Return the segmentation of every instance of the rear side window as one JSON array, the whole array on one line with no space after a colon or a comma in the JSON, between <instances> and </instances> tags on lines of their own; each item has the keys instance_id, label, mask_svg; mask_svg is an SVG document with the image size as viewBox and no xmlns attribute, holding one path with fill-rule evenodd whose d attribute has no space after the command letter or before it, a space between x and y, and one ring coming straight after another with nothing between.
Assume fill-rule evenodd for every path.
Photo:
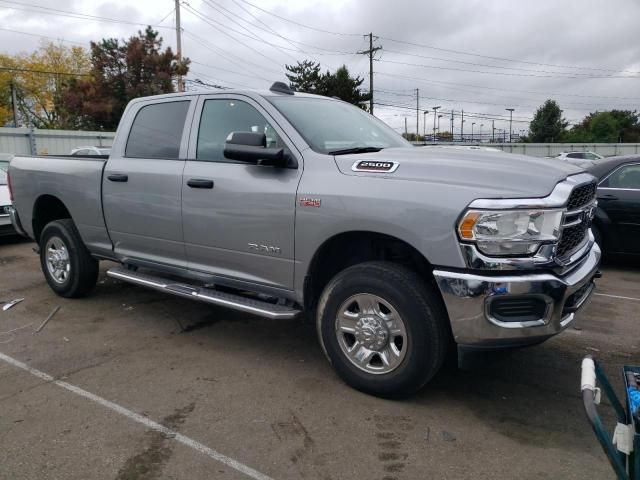
<instances>
[{"instance_id":1,"label":"rear side window","mask_svg":"<svg viewBox=\"0 0 640 480\"><path fill-rule=\"evenodd\" d=\"M567 158L582 159L584 158L584 154L580 153L569 153L567 156Z\"/></svg>"},{"instance_id":2,"label":"rear side window","mask_svg":"<svg viewBox=\"0 0 640 480\"><path fill-rule=\"evenodd\" d=\"M183 132L190 101L178 101L146 105L139 110L133 122L126 146L125 156L139 158L178 159Z\"/></svg>"},{"instance_id":3,"label":"rear side window","mask_svg":"<svg viewBox=\"0 0 640 480\"><path fill-rule=\"evenodd\" d=\"M200 160L230 162L236 162L224 158L224 149L226 140L231 132L243 132L264 133L267 140L267 147L281 147L285 146L273 128L260 112L252 106L244 101L216 99L205 101L200 122L198 136L196 158Z\"/></svg>"},{"instance_id":4,"label":"rear side window","mask_svg":"<svg viewBox=\"0 0 640 480\"><path fill-rule=\"evenodd\" d=\"M611 188L629 189L640 190L640 164L633 164L631 165L627 165L620 168L610 175L603 186Z\"/></svg>"}]
</instances>

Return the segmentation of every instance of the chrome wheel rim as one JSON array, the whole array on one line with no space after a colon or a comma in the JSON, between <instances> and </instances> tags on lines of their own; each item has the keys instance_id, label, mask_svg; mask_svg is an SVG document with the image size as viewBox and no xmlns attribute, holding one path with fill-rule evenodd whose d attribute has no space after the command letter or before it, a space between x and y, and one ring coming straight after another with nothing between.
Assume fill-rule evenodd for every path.
<instances>
[{"instance_id":1,"label":"chrome wheel rim","mask_svg":"<svg viewBox=\"0 0 640 480\"><path fill-rule=\"evenodd\" d=\"M396 310L389 302L378 296L366 293L360 293L352 296L342 303L338 310L335 326L335 331L339 345L343 353L352 364L361 370L373 374L384 374L389 373L399 367L405 357L408 346L407 335L404 322Z\"/></svg>"},{"instance_id":2,"label":"chrome wheel rim","mask_svg":"<svg viewBox=\"0 0 640 480\"><path fill-rule=\"evenodd\" d=\"M47 241L45 248L45 256L47 269L52 279L57 283L62 284L68 280L71 270L70 260L68 250L61 238L54 236Z\"/></svg>"}]
</instances>

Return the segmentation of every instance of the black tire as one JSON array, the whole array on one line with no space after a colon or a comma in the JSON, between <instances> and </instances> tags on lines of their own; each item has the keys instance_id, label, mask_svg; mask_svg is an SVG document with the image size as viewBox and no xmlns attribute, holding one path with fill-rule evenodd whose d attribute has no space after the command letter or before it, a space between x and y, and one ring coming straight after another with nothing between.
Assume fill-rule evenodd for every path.
<instances>
[{"instance_id":1,"label":"black tire","mask_svg":"<svg viewBox=\"0 0 640 480\"><path fill-rule=\"evenodd\" d=\"M40 237L40 257L41 267L47 282L52 290L60 296L68 298L79 297L86 295L95 287L97 281L99 269L99 262L91 256L83 242L75 225L71 219L64 219L51 222L44 227ZM68 272L65 279L57 279L47 266L47 246L51 240L57 242L57 238L68 252L69 266Z\"/></svg>"},{"instance_id":2,"label":"black tire","mask_svg":"<svg viewBox=\"0 0 640 480\"><path fill-rule=\"evenodd\" d=\"M402 265L378 261L359 264L348 268L336 275L325 288L320 298L317 313L317 328L321 344L330 362L340 377L348 384L356 389L373 395L385 397L403 397L414 393L426 384L440 369L446 356L449 343L448 317L438 292L418 275ZM359 294L370 294L382 299L394 308L401 318L406 332L406 340L404 357L392 372L370 373L356 366L343 351L336 330L338 310Z\"/></svg>"}]
</instances>

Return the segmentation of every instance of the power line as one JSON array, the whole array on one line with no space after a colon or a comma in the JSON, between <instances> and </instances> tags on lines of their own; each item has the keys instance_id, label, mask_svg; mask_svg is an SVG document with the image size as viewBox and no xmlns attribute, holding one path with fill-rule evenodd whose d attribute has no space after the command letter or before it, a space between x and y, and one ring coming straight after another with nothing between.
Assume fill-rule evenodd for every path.
<instances>
[{"instance_id":1,"label":"power line","mask_svg":"<svg viewBox=\"0 0 640 480\"><path fill-rule=\"evenodd\" d=\"M60 38L50 37L48 36L21 31L0 27L0 30L24 35L36 37L67 43L73 44L81 46L85 46L84 43L67 40Z\"/></svg>"},{"instance_id":2,"label":"power line","mask_svg":"<svg viewBox=\"0 0 640 480\"><path fill-rule=\"evenodd\" d=\"M602 68L577 66L546 63L536 62L519 59L493 56L480 54L458 50L443 48L435 46L400 40L381 36L380 38L387 41L409 45L440 51L457 54L489 59L493 60L511 62L527 64L540 66L561 68L583 70L605 71L618 72L624 72L624 69Z\"/></svg>"},{"instance_id":3,"label":"power line","mask_svg":"<svg viewBox=\"0 0 640 480\"><path fill-rule=\"evenodd\" d=\"M239 0L244 3L249 5L269 15L280 19L281 20L294 24L307 29L319 32L333 35L344 36L361 36L361 34L355 33L347 33L331 31L307 25L290 19L279 15L262 8L246 0Z\"/></svg>"},{"instance_id":4,"label":"power line","mask_svg":"<svg viewBox=\"0 0 640 480\"><path fill-rule=\"evenodd\" d=\"M601 76L587 74L553 75L541 75L507 72L494 72L450 67L429 65L403 62L399 62L391 60L381 60L382 62L400 65L424 68L443 70L457 71L481 74L508 76L520 77L543 78L558 78L581 79L602 79L606 78L627 79L636 79L640 78L636 76L610 75L599 75Z\"/></svg>"},{"instance_id":5,"label":"power line","mask_svg":"<svg viewBox=\"0 0 640 480\"><path fill-rule=\"evenodd\" d=\"M417 54L409 52L403 52L385 49L386 52L390 53L434 60L457 63L467 65L477 66L500 69L513 70L536 73L545 73L565 75L569 72L562 72L542 70L535 70L517 67L502 66L483 63L471 62L460 60L443 58ZM624 71L624 73L640 74L640 71ZM588 76L593 76L588 74L577 74L575 75ZM602 78L599 76L595 76L595 78Z\"/></svg>"},{"instance_id":6,"label":"power line","mask_svg":"<svg viewBox=\"0 0 640 480\"><path fill-rule=\"evenodd\" d=\"M0 2L5 3L22 5L26 5L34 8L26 8L14 6L0 6L0 8L5 8L25 11L34 12L41 14L59 16L94 21L108 23L113 23L140 26L150 26L157 28L174 29L172 27L157 25L150 25L147 23L140 23L117 19L74 12L66 10L57 9L30 4L26 4L9 0L0 0Z\"/></svg>"},{"instance_id":7,"label":"power line","mask_svg":"<svg viewBox=\"0 0 640 480\"><path fill-rule=\"evenodd\" d=\"M72 72L60 72L44 70L32 69L24 68L4 67L0 67L0 71L9 71L25 73L31 73L53 75L57 75L77 77L87 77L91 75L86 73Z\"/></svg>"}]
</instances>

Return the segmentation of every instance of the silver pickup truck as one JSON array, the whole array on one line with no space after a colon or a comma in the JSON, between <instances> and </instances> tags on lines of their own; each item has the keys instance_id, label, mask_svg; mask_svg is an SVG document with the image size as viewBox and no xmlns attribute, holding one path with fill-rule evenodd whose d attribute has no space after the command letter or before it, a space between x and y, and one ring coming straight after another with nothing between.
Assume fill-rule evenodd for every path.
<instances>
[{"instance_id":1,"label":"silver pickup truck","mask_svg":"<svg viewBox=\"0 0 640 480\"><path fill-rule=\"evenodd\" d=\"M10 216L17 230L39 242L42 270L49 285L57 294L71 298L89 293L96 284L100 259L118 262L106 275L123 281L273 319L290 319L304 313L315 318L321 346L338 374L354 388L381 396L405 395L422 387L439 370L451 346L461 350L509 347L541 342L566 328L593 291L601 253L589 229L595 206L596 179L571 165L499 152L414 147L376 118L340 100L292 92L278 82L268 91L187 92L132 100L123 116L109 157L15 157L8 168L14 206Z\"/></svg>"}]
</instances>

